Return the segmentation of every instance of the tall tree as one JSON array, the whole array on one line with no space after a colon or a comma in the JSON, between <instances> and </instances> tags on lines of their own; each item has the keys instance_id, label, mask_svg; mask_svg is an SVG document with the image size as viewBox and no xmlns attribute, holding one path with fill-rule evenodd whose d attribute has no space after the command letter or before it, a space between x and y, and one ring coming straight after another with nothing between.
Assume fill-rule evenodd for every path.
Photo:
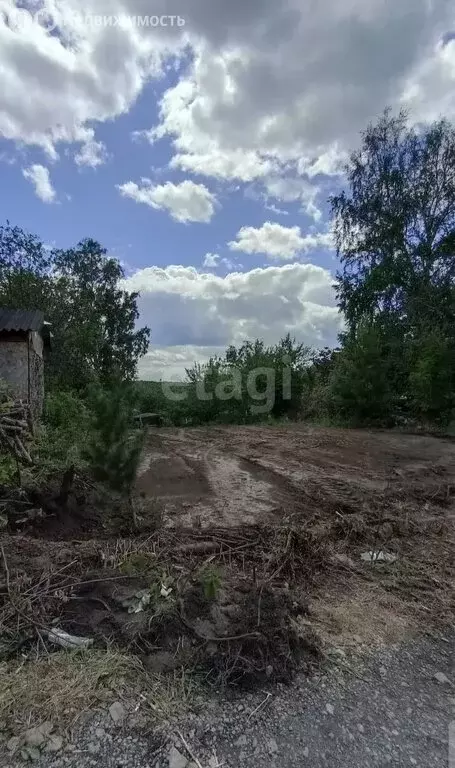
<instances>
[{"instance_id":1,"label":"tall tree","mask_svg":"<svg viewBox=\"0 0 455 768\"><path fill-rule=\"evenodd\" d=\"M120 263L115 259L107 257L105 249L92 239L82 240L75 249L55 251L53 255L57 277L56 281L57 289L69 299L68 303L70 310L66 317L61 334L63 357L94 372L103 384L108 384L115 380L129 380L135 377L137 361L147 351L150 333L147 327L138 330L134 327L139 316L137 304L138 292L129 293L120 286L125 276Z\"/></svg>"},{"instance_id":2,"label":"tall tree","mask_svg":"<svg viewBox=\"0 0 455 768\"><path fill-rule=\"evenodd\" d=\"M420 418L449 422L455 404L455 128L444 119L425 127L409 127L405 112L393 117L387 110L376 125L370 125L363 134L360 149L353 153L346 168L347 190L331 198L335 238L341 265L336 282L340 307L344 311L348 326L332 389L339 407L342 401L360 422L374 411L377 418L394 406ZM349 401L348 390L362 386L369 397L358 396L361 408Z\"/></svg>"},{"instance_id":3,"label":"tall tree","mask_svg":"<svg viewBox=\"0 0 455 768\"><path fill-rule=\"evenodd\" d=\"M409 126L404 111L395 117L387 110L376 125L370 125L363 134L361 148L352 154L346 169L348 190L331 198L336 243L342 267L337 276L338 298L352 330L366 314L370 318L388 314L414 332L430 322L453 325L455 302L454 290L455 268L455 129L448 121L441 120L421 129Z\"/></svg>"},{"instance_id":4,"label":"tall tree","mask_svg":"<svg viewBox=\"0 0 455 768\"><path fill-rule=\"evenodd\" d=\"M41 309L52 326L53 352L46 369L50 380L65 388L83 388L93 380L108 386L113 380L128 380L134 378L138 359L147 351L150 333L147 327L136 329L136 322L139 315L137 303L138 294L128 292L121 284L125 276L119 261L107 256L106 250L97 242L90 239L83 240L74 248L66 250L47 250L36 237L8 224L0 229L0 306Z\"/></svg>"}]
</instances>

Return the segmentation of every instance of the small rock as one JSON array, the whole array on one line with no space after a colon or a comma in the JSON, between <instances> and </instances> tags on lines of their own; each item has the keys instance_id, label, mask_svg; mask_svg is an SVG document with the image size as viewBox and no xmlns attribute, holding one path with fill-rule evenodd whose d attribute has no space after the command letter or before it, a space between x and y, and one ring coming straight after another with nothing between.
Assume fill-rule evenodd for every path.
<instances>
[{"instance_id":1,"label":"small rock","mask_svg":"<svg viewBox=\"0 0 455 768\"><path fill-rule=\"evenodd\" d=\"M41 724L42 725L27 730L24 735L24 740L26 745L32 747L39 747L44 744L47 740L49 735L53 728L53 724L48 721Z\"/></svg>"},{"instance_id":2,"label":"small rock","mask_svg":"<svg viewBox=\"0 0 455 768\"><path fill-rule=\"evenodd\" d=\"M235 742L235 746L242 747L246 746L247 744L247 739L246 735L241 735Z\"/></svg>"},{"instance_id":3,"label":"small rock","mask_svg":"<svg viewBox=\"0 0 455 768\"><path fill-rule=\"evenodd\" d=\"M442 684L450 684L450 681L448 677L442 672L437 672L434 676L435 680L438 682Z\"/></svg>"},{"instance_id":4,"label":"small rock","mask_svg":"<svg viewBox=\"0 0 455 768\"><path fill-rule=\"evenodd\" d=\"M333 705L328 703L327 705L326 703L326 710L328 714L333 715L334 713L334 707Z\"/></svg>"},{"instance_id":5,"label":"small rock","mask_svg":"<svg viewBox=\"0 0 455 768\"><path fill-rule=\"evenodd\" d=\"M63 745L63 738L56 734L50 734L46 746L46 751L54 753L60 751Z\"/></svg>"},{"instance_id":6,"label":"small rock","mask_svg":"<svg viewBox=\"0 0 455 768\"><path fill-rule=\"evenodd\" d=\"M357 727L357 728L360 733L364 733L364 726L362 724L358 724Z\"/></svg>"},{"instance_id":7,"label":"small rock","mask_svg":"<svg viewBox=\"0 0 455 768\"><path fill-rule=\"evenodd\" d=\"M99 727L97 729L96 727L95 733L96 737L100 739L104 738L106 735L106 733L104 729Z\"/></svg>"},{"instance_id":8,"label":"small rock","mask_svg":"<svg viewBox=\"0 0 455 768\"><path fill-rule=\"evenodd\" d=\"M179 751L175 746L172 746L169 752L168 757L168 764L169 768L186 768L188 761Z\"/></svg>"},{"instance_id":9,"label":"small rock","mask_svg":"<svg viewBox=\"0 0 455 768\"><path fill-rule=\"evenodd\" d=\"M267 741L267 750L269 754L276 754L278 751L278 747L277 743L275 739L271 739Z\"/></svg>"},{"instance_id":10,"label":"small rock","mask_svg":"<svg viewBox=\"0 0 455 768\"><path fill-rule=\"evenodd\" d=\"M41 755L40 749L36 746L30 746L30 745L23 748L20 753L22 758L25 760L36 761L40 759Z\"/></svg>"},{"instance_id":11,"label":"small rock","mask_svg":"<svg viewBox=\"0 0 455 768\"><path fill-rule=\"evenodd\" d=\"M94 742L90 742L87 746L88 751L92 754L98 754L98 753L100 750L100 745Z\"/></svg>"},{"instance_id":12,"label":"small rock","mask_svg":"<svg viewBox=\"0 0 455 768\"><path fill-rule=\"evenodd\" d=\"M218 768L219 762L216 756L217 755L212 755L209 759L208 764L209 768Z\"/></svg>"},{"instance_id":13,"label":"small rock","mask_svg":"<svg viewBox=\"0 0 455 768\"><path fill-rule=\"evenodd\" d=\"M125 717L125 709L122 703L116 700L109 708L109 713L112 719L115 724L121 724Z\"/></svg>"},{"instance_id":14,"label":"small rock","mask_svg":"<svg viewBox=\"0 0 455 768\"><path fill-rule=\"evenodd\" d=\"M309 748L307 747L305 747L302 753L305 758L308 758L309 754Z\"/></svg>"},{"instance_id":15,"label":"small rock","mask_svg":"<svg viewBox=\"0 0 455 768\"><path fill-rule=\"evenodd\" d=\"M18 748L22 740L18 737L13 737L8 740L8 741L6 746L9 751L9 752L14 753Z\"/></svg>"}]
</instances>

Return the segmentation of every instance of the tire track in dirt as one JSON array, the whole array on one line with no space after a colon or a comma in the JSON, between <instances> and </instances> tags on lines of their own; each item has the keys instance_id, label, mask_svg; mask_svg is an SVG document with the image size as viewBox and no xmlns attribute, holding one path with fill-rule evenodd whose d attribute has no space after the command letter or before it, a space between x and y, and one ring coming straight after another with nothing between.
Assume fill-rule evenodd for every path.
<instances>
[{"instance_id":1,"label":"tire track in dirt","mask_svg":"<svg viewBox=\"0 0 455 768\"><path fill-rule=\"evenodd\" d=\"M203 441L207 433L182 429L170 434L153 432L149 435L138 475L137 491L161 505L165 526L206 527L214 525L233 526L273 521L284 506L287 497L283 492L283 483L278 476L243 457L227 451L214 441L208 445Z\"/></svg>"}]
</instances>

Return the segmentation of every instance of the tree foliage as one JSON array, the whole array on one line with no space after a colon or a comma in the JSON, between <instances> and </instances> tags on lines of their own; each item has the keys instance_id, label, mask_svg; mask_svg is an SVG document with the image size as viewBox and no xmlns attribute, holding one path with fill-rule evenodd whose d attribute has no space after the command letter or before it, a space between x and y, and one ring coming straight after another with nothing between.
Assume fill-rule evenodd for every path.
<instances>
[{"instance_id":1,"label":"tree foliage","mask_svg":"<svg viewBox=\"0 0 455 768\"><path fill-rule=\"evenodd\" d=\"M117 260L107 256L106 250L93 239L82 240L75 248L66 250L46 249L37 237L8 224L0 228L0 306L27 309L41 309L52 326L53 350L46 369L49 382L56 387L65 389L74 388L81 390L91 382L97 381L106 386L117 380L131 380L135 375L138 358L147 351L150 332L148 328L136 329L136 322L139 316L137 304L138 294L126 291L122 286L124 271Z\"/></svg>"},{"instance_id":2,"label":"tree foliage","mask_svg":"<svg viewBox=\"0 0 455 768\"><path fill-rule=\"evenodd\" d=\"M455 128L444 119L425 127L409 127L405 113L393 117L387 110L376 125L370 125L363 134L361 148L352 154L346 169L347 189L331 198L335 238L341 265L336 281L340 308L345 314L347 325L342 351L331 379L331 393L335 407L358 422L404 413L415 418L449 422L455 402Z\"/></svg>"},{"instance_id":3,"label":"tree foliage","mask_svg":"<svg viewBox=\"0 0 455 768\"><path fill-rule=\"evenodd\" d=\"M402 112L395 118L387 111L376 125L370 125L364 133L361 148L352 154L346 170L349 190L331 198L336 243L343 269L337 274L337 286L340 305L352 330L364 317L390 316L407 330L417 333L430 318L439 325L449 324L453 328L455 263L455 128L444 119L420 131L413 127L408 127L406 115Z\"/></svg>"},{"instance_id":4,"label":"tree foliage","mask_svg":"<svg viewBox=\"0 0 455 768\"><path fill-rule=\"evenodd\" d=\"M132 387L124 384L120 384L107 391L97 389L92 392L90 399L90 406L92 414L92 431L83 455L90 466L96 479L109 485L116 490L130 497L143 443L143 432L132 430L134 400Z\"/></svg>"}]
</instances>

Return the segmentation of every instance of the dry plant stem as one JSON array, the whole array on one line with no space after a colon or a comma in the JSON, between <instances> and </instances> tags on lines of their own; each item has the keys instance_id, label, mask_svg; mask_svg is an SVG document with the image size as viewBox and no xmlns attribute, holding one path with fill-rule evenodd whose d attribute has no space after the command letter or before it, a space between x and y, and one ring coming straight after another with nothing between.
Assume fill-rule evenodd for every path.
<instances>
[{"instance_id":1,"label":"dry plant stem","mask_svg":"<svg viewBox=\"0 0 455 768\"><path fill-rule=\"evenodd\" d=\"M265 707L272 695L269 691L265 698L250 714L247 721L248 723L254 715L258 713L261 709Z\"/></svg>"},{"instance_id":2,"label":"dry plant stem","mask_svg":"<svg viewBox=\"0 0 455 768\"><path fill-rule=\"evenodd\" d=\"M180 731L176 730L176 733L190 757L196 764L199 768L203 768L202 764L200 762L197 757L193 752L191 749L183 736Z\"/></svg>"},{"instance_id":3,"label":"dry plant stem","mask_svg":"<svg viewBox=\"0 0 455 768\"><path fill-rule=\"evenodd\" d=\"M16 604L11 594L10 581L10 574L8 565L6 557L4 550L3 544L0 544L0 549L5 569L6 576L6 580L8 595L10 602L16 613L28 623L34 626L38 634L38 627L48 632L49 628L45 625L38 621L36 621L23 612Z\"/></svg>"}]
</instances>

